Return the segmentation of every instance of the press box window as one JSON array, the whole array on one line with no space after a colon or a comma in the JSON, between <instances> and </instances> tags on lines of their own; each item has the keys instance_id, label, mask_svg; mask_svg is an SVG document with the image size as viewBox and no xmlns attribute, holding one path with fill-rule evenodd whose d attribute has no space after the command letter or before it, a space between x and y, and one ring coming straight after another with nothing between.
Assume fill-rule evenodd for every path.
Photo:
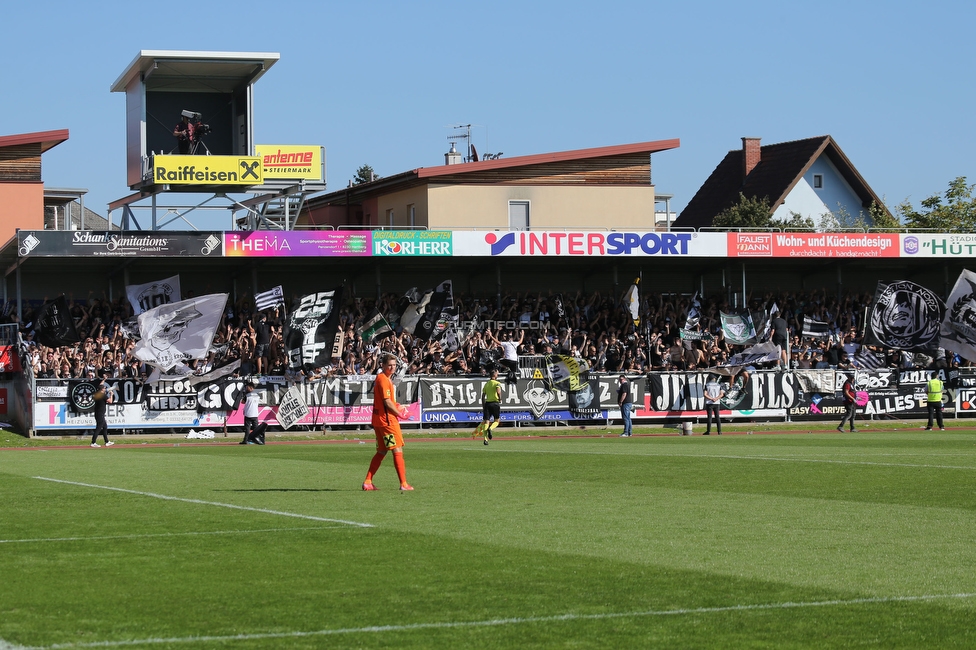
<instances>
[{"instance_id":1,"label":"press box window","mask_svg":"<svg viewBox=\"0 0 976 650\"><path fill-rule=\"evenodd\" d=\"M813 174L813 189L823 189L823 174Z\"/></svg>"}]
</instances>

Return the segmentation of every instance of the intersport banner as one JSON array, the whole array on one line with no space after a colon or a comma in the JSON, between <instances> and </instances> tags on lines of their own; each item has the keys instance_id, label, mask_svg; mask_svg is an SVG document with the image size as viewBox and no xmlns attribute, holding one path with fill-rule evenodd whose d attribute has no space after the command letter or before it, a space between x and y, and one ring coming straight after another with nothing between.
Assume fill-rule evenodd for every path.
<instances>
[{"instance_id":1,"label":"intersport banner","mask_svg":"<svg viewBox=\"0 0 976 650\"><path fill-rule=\"evenodd\" d=\"M453 256L501 257L725 257L727 248L726 233L625 231L621 232L592 231L453 231Z\"/></svg>"},{"instance_id":2,"label":"intersport banner","mask_svg":"<svg viewBox=\"0 0 976 650\"><path fill-rule=\"evenodd\" d=\"M727 239L727 257L739 258L896 258L901 255L899 234L871 233L750 232L746 233L732 232L723 234Z\"/></svg>"}]
</instances>

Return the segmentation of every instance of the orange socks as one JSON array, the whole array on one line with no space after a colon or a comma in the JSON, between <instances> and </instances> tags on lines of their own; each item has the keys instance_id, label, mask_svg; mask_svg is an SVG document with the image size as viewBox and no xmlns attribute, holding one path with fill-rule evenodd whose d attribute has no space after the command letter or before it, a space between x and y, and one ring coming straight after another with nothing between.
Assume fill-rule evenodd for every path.
<instances>
[{"instance_id":1,"label":"orange socks","mask_svg":"<svg viewBox=\"0 0 976 650\"><path fill-rule=\"evenodd\" d=\"M376 472L379 468L385 456L384 454L377 452L372 458L364 483L371 483L372 479Z\"/></svg>"},{"instance_id":2,"label":"orange socks","mask_svg":"<svg viewBox=\"0 0 976 650\"><path fill-rule=\"evenodd\" d=\"M394 464L401 486L407 486L405 466L402 453L398 453L394 452L393 455Z\"/></svg>"}]
</instances>

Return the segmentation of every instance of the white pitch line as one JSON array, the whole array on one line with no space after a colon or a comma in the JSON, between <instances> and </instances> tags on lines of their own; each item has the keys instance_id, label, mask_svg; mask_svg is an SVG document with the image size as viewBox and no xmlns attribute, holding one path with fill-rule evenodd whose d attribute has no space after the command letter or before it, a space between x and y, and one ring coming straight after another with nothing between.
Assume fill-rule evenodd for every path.
<instances>
[{"instance_id":1,"label":"white pitch line","mask_svg":"<svg viewBox=\"0 0 976 650\"><path fill-rule=\"evenodd\" d=\"M104 486L36 476L35 479L78 486L115 491L161 499L189 503L221 507L240 510L325 522L336 523L365 528L373 528L373 524L329 518L319 517L295 513L250 507L224 503L177 497L141 491L132 490L108 486Z\"/></svg>"},{"instance_id":2,"label":"white pitch line","mask_svg":"<svg viewBox=\"0 0 976 650\"><path fill-rule=\"evenodd\" d=\"M26 648L22 650L55 650L71 648L112 647L159 644L194 644L208 642L240 641L357 634L366 634L435 629L470 628L570 621L582 621L646 617L674 616L732 612L875 604L952 599L967 599L976 597L976 593L953 594L842 599L821 601L774 603L717 607L690 608L595 614L577 614L571 613L547 616L506 618L475 621L440 622L330 629L304 632L300 631L227 635L216 635L112 641L55 644L48 646Z\"/></svg>"},{"instance_id":3,"label":"white pitch line","mask_svg":"<svg viewBox=\"0 0 976 650\"><path fill-rule=\"evenodd\" d=\"M0 539L0 544L60 542L120 539L134 539L164 537L195 536L208 535L224 535L279 532L337 529L342 526L318 526L316 527L297 527L216 531L203 531L133 534L98 536L20 539ZM2 644L0 650L3 650Z\"/></svg>"},{"instance_id":4,"label":"white pitch line","mask_svg":"<svg viewBox=\"0 0 976 650\"><path fill-rule=\"evenodd\" d=\"M491 453L510 453L582 455L608 455L702 459L722 459L791 462L860 465L889 467L946 469L965 470L972 471L976 470L976 466L962 466L927 464L897 463L866 461L779 457L709 454L682 454L627 452L609 452L601 451L595 452L551 450L499 449L493 449ZM482 448L472 447L470 450L483 452Z\"/></svg>"},{"instance_id":5,"label":"white pitch line","mask_svg":"<svg viewBox=\"0 0 976 650\"><path fill-rule=\"evenodd\" d=\"M13 644L2 639L0 639L0 650L29 650L23 646Z\"/></svg>"}]
</instances>

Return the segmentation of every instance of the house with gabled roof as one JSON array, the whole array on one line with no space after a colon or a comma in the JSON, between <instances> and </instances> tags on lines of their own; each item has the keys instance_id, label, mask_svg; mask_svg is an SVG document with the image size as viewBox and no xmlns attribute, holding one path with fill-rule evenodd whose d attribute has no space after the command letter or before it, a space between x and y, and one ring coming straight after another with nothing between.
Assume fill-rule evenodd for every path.
<instances>
[{"instance_id":1,"label":"house with gabled roof","mask_svg":"<svg viewBox=\"0 0 976 650\"><path fill-rule=\"evenodd\" d=\"M845 214L852 218L862 217L870 224L869 210L872 203L883 206L882 202L832 138L826 135L806 139L762 146L759 138L742 137L743 149L729 151L674 222L675 227L701 228L711 226L716 215L739 202L740 194L753 199L768 198L774 219L788 221L793 213L812 218L816 224L824 214L831 213L837 216Z\"/></svg>"},{"instance_id":2,"label":"house with gabled roof","mask_svg":"<svg viewBox=\"0 0 976 650\"><path fill-rule=\"evenodd\" d=\"M454 151L445 154L445 165L415 169L309 199L298 220L297 227L427 228L432 230L465 228L510 230L547 229L624 229L655 230L655 191L651 175L651 154L680 147L678 138L596 148L466 162Z\"/></svg>"}]
</instances>

